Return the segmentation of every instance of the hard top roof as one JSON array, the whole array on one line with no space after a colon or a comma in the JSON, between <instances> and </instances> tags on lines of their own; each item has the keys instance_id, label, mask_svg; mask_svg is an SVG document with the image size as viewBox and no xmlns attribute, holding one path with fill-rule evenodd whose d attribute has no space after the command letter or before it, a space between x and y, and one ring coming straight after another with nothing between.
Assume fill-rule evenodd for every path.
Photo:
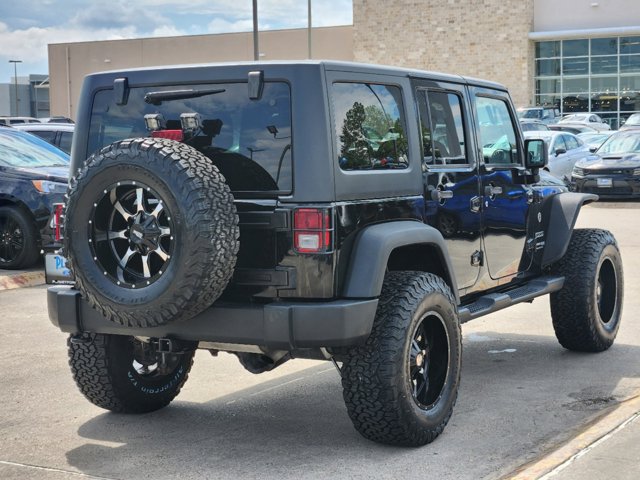
<instances>
[{"instance_id":1,"label":"hard top roof","mask_svg":"<svg viewBox=\"0 0 640 480\"><path fill-rule=\"evenodd\" d=\"M262 67L267 68L281 66L290 67L316 65L328 71L334 71L355 72L359 73L409 77L416 78L425 78L456 83L461 83L502 90L507 90L505 86L495 82L464 76L400 67L353 62L326 60L293 60L289 61L230 62L222 63L192 64L146 67L108 71L87 75L90 77L104 75L112 75L117 74L125 76L127 73L200 68L251 67L258 69Z\"/></svg>"}]
</instances>

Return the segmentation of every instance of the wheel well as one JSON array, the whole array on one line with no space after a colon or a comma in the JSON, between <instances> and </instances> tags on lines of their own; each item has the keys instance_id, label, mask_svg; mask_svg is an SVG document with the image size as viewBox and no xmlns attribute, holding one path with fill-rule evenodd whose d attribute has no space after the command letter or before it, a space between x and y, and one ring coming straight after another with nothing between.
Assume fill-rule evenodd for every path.
<instances>
[{"instance_id":1,"label":"wheel well","mask_svg":"<svg viewBox=\"0 0 640 480\"><path fill-rule=\"evenodd\" d=\"M442 278L453 291L454 287L452 284L450 274L447 270L442 254L437 246L429 244L419 244L399 247L393 250L390 255L387 264L387 271L404 271L408 270L415 271L421 271L434 274Z\"/></svg>"}]
</instances>

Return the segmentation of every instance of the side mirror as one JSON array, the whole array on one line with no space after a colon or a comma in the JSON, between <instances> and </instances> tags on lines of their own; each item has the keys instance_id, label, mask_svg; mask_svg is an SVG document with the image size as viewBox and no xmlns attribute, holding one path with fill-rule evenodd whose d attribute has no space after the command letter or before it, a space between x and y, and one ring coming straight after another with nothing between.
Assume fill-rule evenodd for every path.
<instances>
[{"instance_id":1,"label":"side mirror","mask_svg":"<svg viewBox=\"0 0 640 480\"><path fill-rule=\"evenodd\" d=\"M567 153L567 150L563 148L559 148L555 150L555 156L559 156L558 155Z\"/></svg>"},{"instance_id":2,"label":"side mirror","mask_svg":"<svg viewBox=\"0 0 640 480\"><path fill-rule=\"evenodd\" d=\"M546 166L548 163L548 154L545 143L542 139L527 139L525 142L525 150L526 154L525 163L525 168L535 171Z\"/></svg>"},{"instance_id":3,"label":"side mirror","mask_svg":"<svg viewBox=\"0 0 640 480\"><path fill-rule=\"evenodd\" d=\"M589 152L591 153L595 153L598 149L598 147L596 146L593 146L589 147Z\"/></svg>"}]
</instances>

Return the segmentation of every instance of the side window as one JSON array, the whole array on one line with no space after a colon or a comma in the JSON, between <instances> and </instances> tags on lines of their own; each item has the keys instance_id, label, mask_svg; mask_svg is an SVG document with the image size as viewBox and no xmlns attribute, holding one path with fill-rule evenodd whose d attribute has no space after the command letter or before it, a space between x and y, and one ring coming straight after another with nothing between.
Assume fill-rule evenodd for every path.
<instances>
[{"instance_id":1,"label":"side window","mask_svg":"<svg viewBox=\"0 0 640 480\"><path fill-rule=\"evenodd\" d=\"M73 133L71 132L61 132L59 148L65 152L70 154Z\"/></svg>"},{"instance_id":2,"label":"side window","mask_svg":"<svg viewBox=\"0 0 640 480\"><path fill-rule=\"evenodd\" d=\"M565 144L566 144L567 151L572 150L580 147L578 140L574 137L569 135L564 135Z\"/></svg>"},{"instance_id":3,"label":"side window","mask_svg":"<svg viewBox=\"0 0 640 480\"><path fill-rule=\"evenodd\" d=\"M490 97L476 96L475 101L479 140L485 164L519 164L520 160L516 132L509 111L507 103L503 100Z\"/></svg>"},{"instance_id":4,"label":"side window","mask_svg":"<svg viewBox=\"0 0 640 480\"><path fill-rule=\"evenodd\" d=\"M555 139L552 145L552 153L556 154L555 153L558 149L562 149L567 150L567 147L564 140L565 135L558 135Z\"/></svg>"},{"instance_id":5,"label":"side window","mask_svg":"<svg viewBox=\"0 0 640 480\"><path fill-rule=\"evenodd\" d=\"M448 92L419 90L417 95L419 104L423 153L424 162L428 165L468 165L466 152L465 135L461 99L458 94Z\"/></svg>"},{"instance_id":6,"label":"side window","mask_svg":"<svg viewBox=\"0 0 640 480\"><path fill-rule=\"evenodd\" d=\"M337 143L338 161L342 170L402 169L408 168L408 148L405 119L400 88L395 86L364 83L335 83L332 88L332 97L335 116L335 128Z\"/></svg>"}]
</instances>

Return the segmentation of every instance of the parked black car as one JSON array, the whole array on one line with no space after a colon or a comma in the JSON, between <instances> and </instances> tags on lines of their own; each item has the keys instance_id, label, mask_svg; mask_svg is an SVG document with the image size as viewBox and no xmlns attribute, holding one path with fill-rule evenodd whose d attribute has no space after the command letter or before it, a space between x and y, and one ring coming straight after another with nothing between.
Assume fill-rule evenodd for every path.
<instances>
[{"instance_id":1,"label":"parked black car","mask_svg":"<svg viewBox=\"0 0 640 480\"><path fill-rule=\"evenodd\" d=\"M53 203L62 203L67 186L69 167L69 158L67 154L37 137L13 128L0 126L0 269L16 269L28 267L36 262L42 249L52 250L60 246L55 243L54 233L51 226Z\"/></svg>"},{"instance_id":2,"label":"parked black car","mask_svg":"<svg viewBox=\"0 0 640 480\"><path fill-rule=\"evenodd\" d=\"M572 173L572 180L575 184L576 192L597 193L601 198L612 198L640 196L640 130L629 130L614 134L602 144L595 154L582 161L577 162Z\"/></svg>"}]
</instances>

